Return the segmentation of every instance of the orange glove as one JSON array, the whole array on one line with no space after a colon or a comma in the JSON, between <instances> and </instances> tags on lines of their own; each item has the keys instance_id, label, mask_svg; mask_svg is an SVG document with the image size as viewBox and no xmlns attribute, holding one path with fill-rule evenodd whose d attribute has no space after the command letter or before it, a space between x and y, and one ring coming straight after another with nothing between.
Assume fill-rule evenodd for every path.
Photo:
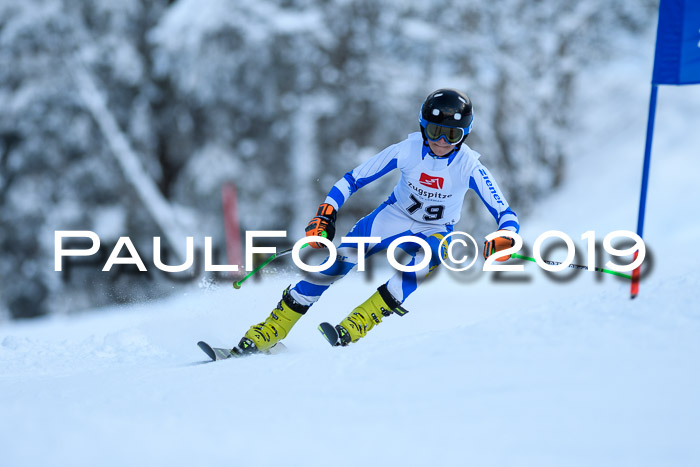
<instances>
[{"instance_id":1,"label":"orange glove","mask_svg":"<svg viewBox=\"0 0 700 467\"><path fill-rule=\"evenodd\" d=\"M488 258L492 254L504 250L511 247L515 245L515 241L512 237L501 236L493 239L489 241L484 241L484 259ZM501 262L508 260L511 256L503 256L495 260ZM502 231L506 229L502 229L498 231Z\"/></svg>"},{"instance_id":2,"label":"orange glove","mask_svg":"<svg viewBox=\"0 0 700 467\"><path fill-rule=\"evenodd\" d=\"M325 232L328 239L332 241L334 237L336 228L335 227L337 212L333 206L326 203L324 203L319 206L315 217L311 219L305 230L307 236L323 236L322 233ZM325 248L323 244L316 242L310 242L309 245L314 248Z\"/></svg>"}]
</instances>

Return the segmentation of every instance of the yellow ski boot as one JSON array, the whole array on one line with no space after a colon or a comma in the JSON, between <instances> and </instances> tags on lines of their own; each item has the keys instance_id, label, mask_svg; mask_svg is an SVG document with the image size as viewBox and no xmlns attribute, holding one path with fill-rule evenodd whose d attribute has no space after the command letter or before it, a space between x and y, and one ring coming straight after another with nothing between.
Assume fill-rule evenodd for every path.
<instances>
[{"instance_id":1,"label":"yellow ski boot","mask_svg":"<svg viewBox=\"0 0 700 467\"><path fill-rule=\"evenodd\" d=\"M294 325L308 309L310 307L302 305L297 302L289 295L289 286L283 293L282 298L277 306L265 320L265 321L252 326L238 344L238 349L234 348L235 353L249 353L264 352L272 348L280 341L286 337Z\"/></svg>"},{"instance_id":2,"label":"yellow ski boot","mask_svg":"<svg viewBox=\"0 0 700 467\"><path fill-rule=\"evenodd\" d=\"M326 323L323 323L319 328L332 345L339 345L344 346L357 341L364 336L375 326L382 322L383 318L395 312L401 316L408 312L401 307L399 302L395 299L387 289L386 285L382 285L370 298L356 308L334 328Z\"/></svg>"}]
</instances>

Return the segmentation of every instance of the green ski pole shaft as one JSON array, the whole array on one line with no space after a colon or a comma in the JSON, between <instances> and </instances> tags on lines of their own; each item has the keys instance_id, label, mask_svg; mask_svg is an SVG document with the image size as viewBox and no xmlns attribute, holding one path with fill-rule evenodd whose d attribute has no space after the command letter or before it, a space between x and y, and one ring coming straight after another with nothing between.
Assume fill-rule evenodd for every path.
<instances>
[{"instance_id":1,"label":"green ski pole shaft","mask_svg":"<svg viewBox=\"0 0 700 467\"><path fill-rule=\"evenodd\" d=\"M290 254L294 248L290 248L279 253L274 254L269 257L260 265L241 279L233 282L233 287L236 289L241 289L242 283L268 265L269 263L278 258ZM325 238L327 235L325 231L320 235ZM301 248L307 247L310 244L306 243Z\"/></svg>"},{"instance_id":2,"label":"green ski pole shaft","mask_svg":"<svg viewBox=\"0 0 700 467\"><path fill-rule=\"evenodd\" d=\"M628 279L632 279L631 275L626 274L619 272L597 267L594 268L595 272L601 272L609 274L614 275ZM511 258L521 259L537 263L534 258L517 254L513 253L515 254L511 254ZM585 270L591 270L587 266L572 264L567 265L569 268ZM563 264L562 262L543 260L543 262L549 265L559 265Z\"/></svg>"},{"instance_id":3,"label":"green ski pole shaft","mask_svg":"<svg viewBox=\"0 0 700 467\"><path fill-rule=\"evenodd\" d=\"M239 280L233 282L233 287L236 289L240 289L242 283L255 274L261 270L271 262L275 259L288 254L291 253L292 249L288 249L283 251L279 253L274 254L269 257L260 265L246 275L246 276Z\"/></svg>"}]
</instances>

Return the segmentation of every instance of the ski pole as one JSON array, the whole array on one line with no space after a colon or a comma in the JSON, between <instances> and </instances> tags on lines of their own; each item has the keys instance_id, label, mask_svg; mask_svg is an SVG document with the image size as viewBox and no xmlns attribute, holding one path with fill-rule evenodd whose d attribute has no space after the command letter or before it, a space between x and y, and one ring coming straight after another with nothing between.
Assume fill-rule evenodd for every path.
<instances>
[{"instance_id":1,"label":"ski pole","mask_svg":"<svg viewBox=\"0 0 700 467\"><path fill-rule=\"evenodd\" d=\"M630 275L619 272L597 267L594 268L595 272L601 272L610 274L632 280ZM513 253L510 258L524 259L533 262L537 262L534 258ZM581 265L573 264L568 265L569 268L585 270L590 270L589 267ZM563 264L562 262L543 260L543 262L549 265L559 265Z\"/></svg>"},{"instance_id":2,"label":"ski pole","mask_svg":"<svg viewBox=\"0 0 700 467\"><path fill-rule=\"evenodd\" d=\"M269 257L260 265L241 279L233 282L233 287L236 289L240 289L243 282L261 270L271 262L276 259L280 257L288 255L292 252L293 248L289 248L278 253L273 254ZM327 237L327 233L325 231L321 233L321 236L325 238ZM308 243L301 246L302 249L310 245Z\"/></svg>"}]
</instances>

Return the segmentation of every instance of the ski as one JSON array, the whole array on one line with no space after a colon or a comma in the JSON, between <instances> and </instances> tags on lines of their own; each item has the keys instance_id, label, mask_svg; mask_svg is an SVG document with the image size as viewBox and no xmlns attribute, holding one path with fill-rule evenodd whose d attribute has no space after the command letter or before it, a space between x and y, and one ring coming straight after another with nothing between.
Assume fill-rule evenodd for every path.
<instances>
[{"instance_id":1,"label":"ski","mask_svg":"<svg viewBox=\"0 0 700 467\"><path fill-rule=\"evenodd\" d=\"M203 341L199 341L197 344L202 351L207 354L212 361L214 361L241 356L233 353L231 349L215 348Z\"/></svg>"},{"instance_id":2,"label":"ski","mask_svg":"<svg viewBox=\"0 0 700 467\"><path fill-rule=\"evenodd\" d=\"M332 346L336 346L340 345L339 336L337 331L333 325L327 322L322 322L318 327L318 329L324 337Z\"/></svg>"},{"instance_id":3,"label":"ski","mask_svg":"<svg viewBox=\"0 0 700 467\"><path fill-rule=\"evenodd\" d=\"M255 355L260 353L268 355L273 355L286 351L286 346L280 342L278 343L270 349L264 352L254 353L243 353L237 346L232 349L220 348L213 347L203 341L199 341L197 344L200 349L213 361L224 360L224 359L245 357L251 355Z\"/></svg>"}]
</instances>

